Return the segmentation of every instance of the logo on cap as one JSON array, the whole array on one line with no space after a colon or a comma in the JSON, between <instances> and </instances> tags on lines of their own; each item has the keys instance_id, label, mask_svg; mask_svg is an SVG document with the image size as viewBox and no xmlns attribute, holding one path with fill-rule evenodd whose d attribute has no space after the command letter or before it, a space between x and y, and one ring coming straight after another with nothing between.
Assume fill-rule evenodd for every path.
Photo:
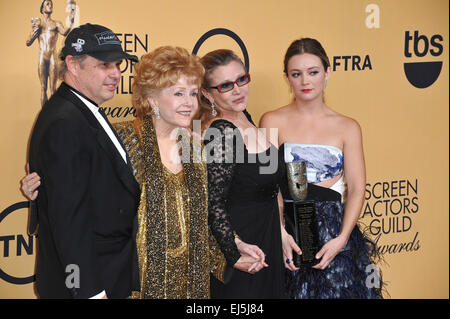
<instances>
[{"instance_id":1,"label":"logo on cap","mask_svg":"<svg viewBox=\"0 0 450 319\"><path fill-rule=\"evenodd\" d=\"M97 39L99 45L115 44L119 44L120 46L121 42L120 41L114 33L110 31L106 31L104 32L95 34L95 36Z\"/></svg>"},{"instance_id":2,"label":"logo on cap","mask_svg":"<svg viewBox=\"0 0 450 319\"><path fill-rule=\"evenodd\" d=\"M83 51L83 47L81 47L85 44L85 40L78 38L76 43L72 43L72 47L74 47L76 51L77 52L81 52Z\"/></svg>"}]
</instances>

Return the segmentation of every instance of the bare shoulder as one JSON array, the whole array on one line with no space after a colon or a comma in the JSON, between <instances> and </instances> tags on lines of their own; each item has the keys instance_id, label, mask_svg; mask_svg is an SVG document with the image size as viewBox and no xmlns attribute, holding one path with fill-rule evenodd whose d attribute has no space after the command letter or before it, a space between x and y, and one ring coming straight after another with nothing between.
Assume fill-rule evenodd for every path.
<instances>
[{"instance_id":1,"label":"bare shoulder","mask_svg":"<svg viewBox=\"0 0 450 319\"><path fill-rule=\"evenodd\" d=\"M286 120L286 116L288 116L292 109L291 105L286 105L274 110L264 113L261 118L259 123L259 127L279 127L282 122Z\"/></svg>"},{"instance_id":2,"label":"bare shoulder","mask_svg":"<svg viewBox=\"0 0 450 319\"><path fill-rule=\"evenodd\" d=\"M333 115L334 119L335 124L336 122L336 127L339 131L343 133L344 140L345 139L360 139L361 137L361 128L358 122L354 119L350 117L334 112L336 113Z\"/></svg>"}]
</instances>

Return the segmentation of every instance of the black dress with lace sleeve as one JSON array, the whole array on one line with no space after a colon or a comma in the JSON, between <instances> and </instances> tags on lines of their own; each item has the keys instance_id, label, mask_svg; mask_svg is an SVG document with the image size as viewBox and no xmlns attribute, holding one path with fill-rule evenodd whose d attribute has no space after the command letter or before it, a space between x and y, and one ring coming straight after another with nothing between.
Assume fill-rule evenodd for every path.
<instances>
[{"instance_id":1,"label":"black dress with lace sleeve","mask_svg":"<svg viewBox=\"0 0 450 319\"><path fill-rule=\"evenodd\" d=\"M235 234L231 225L230 217L226 209L226 204L236 165L236 159L234 150L234 146L236 142L236 137L233 133L236 128L231 122L224 120L215 120L206 131L204 135L204 143L207 156L208 186L208 220L209 226L219 245L229 265L234 265L240 257L240 254L235 243Z\"/></svg>"},{"instance_id":2,"label":"black dress with lace sleeve","mask_svg":"<svg viewBox=\"0 0 450 319\"><path fill-rule=\"evenodd\" d=\"M243 271L235 271L226 285L211 278L211 298L235 298L239 299L254 298L283 298L284 267L282 254L280 218L277 200L283 163L279 163L278 149L273 145L259 153L249 153L244 142L243 133L234 124L226 120L219 119L214 121L204 135L205 151L207 155L207 161L209 196L209 225L221 248L229 265L233 265L241 257L234 240L236 234L246 243L258 246L265 254L265 261L269 266L254 274L250 274Z\"/></svg>"}]
</instances>

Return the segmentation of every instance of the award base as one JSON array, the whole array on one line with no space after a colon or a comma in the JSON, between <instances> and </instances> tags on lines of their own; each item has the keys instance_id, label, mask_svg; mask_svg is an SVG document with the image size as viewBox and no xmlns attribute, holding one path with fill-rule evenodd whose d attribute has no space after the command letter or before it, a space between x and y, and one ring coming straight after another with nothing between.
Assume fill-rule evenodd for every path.
<instances>
[{"instance_id":1,"label":"award base","mask_svg":"<svg viewBox=\"0 0 450 319\"><path fill-rule=\"evenodd\" d=\"M319 263L320 260L315 258L316 255L320 248L317 220L314 201L310 200L301 201L285 200L283 213L285 222L285 229L294 239L302 251L302 255L299 255L293 252L293 262L296 267L311 267Z\"/></svg>"}]
</instances>

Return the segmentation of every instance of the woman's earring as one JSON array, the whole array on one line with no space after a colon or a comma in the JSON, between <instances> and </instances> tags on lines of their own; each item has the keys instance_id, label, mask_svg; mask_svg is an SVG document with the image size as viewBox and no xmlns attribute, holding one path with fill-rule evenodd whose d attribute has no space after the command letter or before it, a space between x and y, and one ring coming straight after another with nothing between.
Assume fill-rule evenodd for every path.
<instances>
[{"instance_id":1,"label":"woman's earring","mask_svg":"<svg viewBox=\"0 0 450 319\"><path fill-rule=\"evenodd\" d=\"M217 112L215 109L215 107L214 102L211 102L211 109L212 109L211 113L213 117L217 116L218 113Z\"/></svg>"},{"instance_id":2,"label":"woman's earring","mask_svg":"<svg viewBox=\"0 0 450 319\"><path fill-rule=\"evenodd\" d=\"M159 108L155 107L154 109L153 107L153 112L157 120L161 119L160 118Z\"/></svg>"},{"instance_id":3,"label":"woman's earring","mask_svg":"<svg viewBox=\"0 0 450 319\"><path fill-rule=\"evenodd\" d=\"M325 80L325 88L327 88L327 80Z\"/></svg>"}]
</instances>

